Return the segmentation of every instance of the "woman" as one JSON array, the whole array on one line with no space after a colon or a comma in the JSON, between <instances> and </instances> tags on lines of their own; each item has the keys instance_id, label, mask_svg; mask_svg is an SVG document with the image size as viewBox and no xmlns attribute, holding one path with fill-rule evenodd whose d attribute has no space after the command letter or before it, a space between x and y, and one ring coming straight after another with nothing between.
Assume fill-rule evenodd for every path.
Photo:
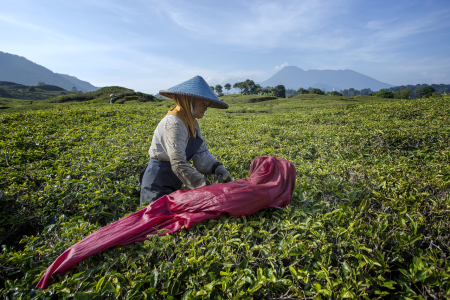
<instances>
[{"instance_id":1,"label":"woman","mask_svg":"<svg viewBox=\"0 0 450 300\"><path fill-rule=\"evenodd\" d=\"M181 188L183 183L190 189L210 185L205 175L214 173L219 182L230 182L232 177L224 167L209 151L203 140L197 119L202 118L208 107L225 109L229 106L220 100L201 76L197 76L167 90L161 90L160 94L173 99L176 104L160 122L155 130L149 151L150 161L146 169L140 176L141 187L140 200L141 206L148 202L150 203ZM195 169L188 163L192 158Z\"/></svg>"}]
</instances>

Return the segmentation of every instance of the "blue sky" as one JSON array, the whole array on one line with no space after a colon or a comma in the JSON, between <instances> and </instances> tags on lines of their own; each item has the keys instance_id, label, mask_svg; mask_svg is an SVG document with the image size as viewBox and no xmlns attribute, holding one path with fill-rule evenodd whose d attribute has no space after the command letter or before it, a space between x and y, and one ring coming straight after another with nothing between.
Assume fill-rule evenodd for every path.
<instances>
[{"instance_id":1,"label":"blue sky","mask_svg":"<svg viewBox=\"0 0 450 300\"><path fill-rule=\"evenodd\" d=\"M118 85L153 94L200 74L211 85L250 79L263 82L285 65L297 66L305 70L314 69L350 69L390 84L397 85L425 83L450 83L450 0L368 1L358 0L252 1L216 1L130 0L126 1L86 0L0 0L0 51L22 56L55 72L72 75L98 86Z\"/></svg>"}]
</instances>

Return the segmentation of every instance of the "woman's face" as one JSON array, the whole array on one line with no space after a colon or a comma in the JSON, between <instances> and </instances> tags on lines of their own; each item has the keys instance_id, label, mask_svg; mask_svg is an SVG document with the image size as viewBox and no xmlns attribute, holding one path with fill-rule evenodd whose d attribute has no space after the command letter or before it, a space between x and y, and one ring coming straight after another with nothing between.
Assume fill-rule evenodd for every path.
<instances>
[{"instance_id":1,"label":"woman's face","mask_svg":"<svg viewBox=\"0 0 450 300\"><path fill-rule=\"evenodd\" d=\"M207 109L210 104L210 101L206 100L196 99L194 99L193 105L194 113L194 117L198 119L201 119L204 115Z\"/></svg>"}]
</instances>

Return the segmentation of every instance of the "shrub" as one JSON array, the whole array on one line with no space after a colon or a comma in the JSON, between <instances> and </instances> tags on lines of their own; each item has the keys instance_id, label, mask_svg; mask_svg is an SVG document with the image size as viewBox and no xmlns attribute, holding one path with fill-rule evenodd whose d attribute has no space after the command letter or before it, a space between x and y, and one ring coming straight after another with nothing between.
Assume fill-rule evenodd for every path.
<instances>
[{"instance_id":1,"label":"shrub","mask_svg":"<svg viewBox=\"0 0 450 300\"><path fill-rule=\"evenodd\" d=\"M422 90L418 90L419 96L423 98L428 98L434 95L435 93L435 88L432 86L426 86L428 87L424 87Z\"/></svg>"},{"instance_id":2,"label":"shrub","mask_svg":"<svg viewBox=\"0 0 450 300\"><path fill-rule=\"evenodd\" d=\"M411 99L412 94L412 90L410 89L406 89L402 90L393 92L394 94L394 98L397 99Z\"/></svg>"},{"instance_id":3,"label":"shrub","mask_svg":"<svg viewBox=\"0 0 450 300\"><path fill-rule=\"evenodd\" d=\"M344 96L342 94L336 91L333 91L329 93L329 95L334 96Z\"/></svg>"},{"instance_id":4,"label":"shrub","mask_svg":"<svg viewBox=\"0 0 450 300\"><path fill-rule=\"evenodd\" d=\"M144 96L140 96L138 99L139 102L148 102L155 101L156 98L154 96L150 95L142 95Z\"/></svg>"},{"instance_id":5,"label":"shrub","mask_svg":"<svg viewBox=\"0 0 450 300\"><path fill-rule=\"evenodd\" d=\"M313 94L321 95L325 95L325 93L321 90L317 88L313 88L310 93Z\"/></svg>"},{"instance_id":6,"label":"shrub","mask_svg":"<svg viewBox=\"0 0 450 300\"><path fill-rule=\"evenodd\" d=\"M92 94L72 94L64 96L63 96L56 99L52 101L52 103L56 103L73 102L78 102L91 100L96 98L96 96Z\"/></svg>"},{"instance_id":7,"label":"shrub","mask_svg":"<svg viewBox=\"0 0 450 300\"><path fill-rule=\"evenodd\" d=\"M268 208L250 216L222 218L205 222L168 236L154 237L145 242L110 249L82 261L64 274L57 275L45 291L33 289L45 269L67 248L96 230L138 209L139 197L138 173L149 163L147 153L153 131L166 113L170 100L157 104L120 106L112 105L53 105L58 109L1 114L0 121L2 129L0 165L0 223L0 295L5 299L217 299L347 299L446 299L450 287L449 236L450 226L448 220L450 167L450 96L415 100L353 100L354 106L340 105L323 97L316 97L316 101L279 100L261 104L244 103L231 108L243 113L229 114L227 110L208 110L208 116L201 120L203 134L211 151L227 168L234 179L246 178L253 157L272 155L292 161L297 169L296 185L291 204L286 209ZM265 109L268 113L253 113L256 109Z\"/></svg>"},{"instance_id":8,"label":"shrub","mask_svg":"<svg viewBox=\"0 0 450 300\"><path fill-rule=\"evenodd\" d=\"M383 98L394 98L394 96L393 92L389 91L384 90L386 89L382 89L377 93L376 94L377 96Z\"/></svg>"},{"instance_id":9,"label":"shrub","mask_svg":"<svg viewBox=\"0 0 450 300\"><path fill-rule=\"evenodd\" d=\"M277 99L277 97L261 97L257 98L253 98L249 100L249 103L255 103L265 101Z\"/></svg>"}]
</instances>

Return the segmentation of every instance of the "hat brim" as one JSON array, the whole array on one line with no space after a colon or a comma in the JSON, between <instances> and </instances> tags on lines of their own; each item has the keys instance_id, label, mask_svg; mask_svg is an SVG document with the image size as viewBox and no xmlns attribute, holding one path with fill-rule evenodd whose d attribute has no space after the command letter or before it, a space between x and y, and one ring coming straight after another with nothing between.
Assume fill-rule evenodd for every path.
<instances>
[{"instance_id":1,"label":"hat brim","mask_svg":"<svg viewBox=\"0 0 450 300\"><path fill-rule=\"evenodd\" d=\"M161 90L160 89L159 94L169 98L174 99L173 98L175 94L180 95L191 96L195 98L204 100L208 100L212 102L211 108L226 109L230 108L228 104L219 100L214 99L197 94L184 92L178 91L165 90Z\"/></svg>"}]
</instances>

